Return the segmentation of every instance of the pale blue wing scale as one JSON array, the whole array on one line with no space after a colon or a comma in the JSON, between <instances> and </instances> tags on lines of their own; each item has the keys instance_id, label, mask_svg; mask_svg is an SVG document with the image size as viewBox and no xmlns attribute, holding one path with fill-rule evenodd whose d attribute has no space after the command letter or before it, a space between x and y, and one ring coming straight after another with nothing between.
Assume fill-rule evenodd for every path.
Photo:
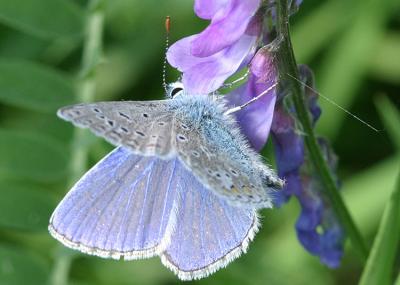
<instances>
[{"instance_id":1,"label":"pale blue wing scale","mask_svg":"<svg viewBox=\"0 0 400 285\"><path fill-rule=\"evenodd\" d=\"M173 185L177 160L165 161L152 157L144 157L136 155L123 148L117 148L85 174L75 185L59 205L51 217L49 229L53 236L68 246L86 253L106 257L132 259L149 257L158 254L168 245L174 224L178 197Z\"/></svg>"},{"instance_id":2,"label":"pale blue wing scale","mask_svg":"<svg viewBox=\"0 0 400 285\"><path fill-rule=\"evenodd\" d=\"M227 201L217 196L206 188L190 173L180 163L177 167L176 172L179 177L177 184L177 189L181 194L181 205L178 210L176 225L176 229L171 238L171 242L161 257L164 264L169 268L183 280L199 279L208 275L223 267L246 251L249 243L253 238L258 229L258 222L256 210L231 206Z\"/></svg>"}]
</instances>

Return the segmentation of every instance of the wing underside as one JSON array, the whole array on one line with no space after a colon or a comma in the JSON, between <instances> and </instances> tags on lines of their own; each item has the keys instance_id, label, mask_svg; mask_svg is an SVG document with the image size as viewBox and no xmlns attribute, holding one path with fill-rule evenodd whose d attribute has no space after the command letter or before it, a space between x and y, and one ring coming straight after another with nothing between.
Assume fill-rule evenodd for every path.
<instances>
[{"instance_id":1,"label":"wing underside","mask_svg":"<svg viewBox=\"0 0 400 285\"><path fill-rule=\"evenodd\" d=\"M182 164L179 159L165 160L154 157L139 156L123 148L117 148L90 170L77 183L57 207L50 220L49 230L53 236L67 246L86 253L106 258L117 258L131 259L146 258L156 255L160 255L162 262L183 280L199 279L225 266L247 249L258 228L258 222L255 210L234 207L207 189Z\"/></svg>"}]
</instances>

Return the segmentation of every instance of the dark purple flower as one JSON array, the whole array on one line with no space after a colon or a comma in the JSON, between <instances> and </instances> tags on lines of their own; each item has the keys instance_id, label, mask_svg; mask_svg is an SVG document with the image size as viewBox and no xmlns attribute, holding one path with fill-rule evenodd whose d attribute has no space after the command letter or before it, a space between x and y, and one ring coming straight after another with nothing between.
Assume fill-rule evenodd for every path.
<instances>
[{"instance_id":1,"label":"dark purple flower","mask_svg":"<svg viewBox=\"0 0 400 285\"><path fill-rule=\"evenodd\" d=\"M170 47L167 53L167 58L170 64L175 67L183 73L182 82L189 93L196 94L208 94L218 89L229 76L248 63L255 51L257 45L257 41L260 36L262 18L255 16L260 4L260 0L195 0L195 11L198 16L202 18L211 20L210 24L202 33L181 39Z\"/></svg>"},{"instance_id":2,"label":"dark purple flower","mask_svg":"<svg viewBox=\"0 0 400 285\"><path fill-rule=\"evenodd\" d=\"M304 247L311 253L320 257L321 262L331 267L335 267L339 266L343 251L344 232L337 219L329 203L324 196L322 187L317 177L313 175L314 172L305 156L304 141L302 134L297 128L293 108L282 103L285 98L281 98L281 101L275 109L274 118L271 129L274 143L279 176L286 178L286 184L284 189L278 195L278 204L285 203L293 194L298 200L301 207L301 212L296 224L296 229L299 240ZM305 91L307 103L314 123L314 125L322 112L317 104L317 94L313 89L306 87ZM336 157L331 151L327 144L324 140L320 139L319 143L332 170L334 173L336 166ZM301 81L313 88L313 76L311 71L305 66L300 66Z\"/></svg>"},{"instance_id":3,"label":"dark purple flower","mask_svg":"<svg viewBox=\"0 0 400 285\"><path fill-rule=\"evenodd\" d=\"M276 83L278 77L277 68L274 55L270 50L268 45L258 51L252 60L249 67L249 77L247 83L225 96L231 105L239 105L244 104L265 91ZM235 114L243 134L247 137L252 147L258 151L262 149L266 142L269 134L272 121L276 98L276 88L274 88L256 102L243 109Z\"/></svg>"}]
</instances>

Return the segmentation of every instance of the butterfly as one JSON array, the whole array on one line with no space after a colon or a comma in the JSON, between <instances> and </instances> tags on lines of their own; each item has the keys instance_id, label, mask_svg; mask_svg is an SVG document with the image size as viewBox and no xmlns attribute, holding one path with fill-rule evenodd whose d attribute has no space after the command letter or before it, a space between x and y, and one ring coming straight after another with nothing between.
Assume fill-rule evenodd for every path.
<instances>
[{"instance_id":1,"label":"butterfly","mask_svg":"<svg viewBox=\"0 0 400 285\"><path fill-rule=\"evenodd\" d=\"M168 99L153 101L102 102L62 107L58 112L59 117L79 127L87 128L117 147L84 175L73 187L59 204L50 218L49 231L58 240L68 247L85 253L102 257L128 260L160 256L162 263L183 280L199 279L216 271L246 251L259 226L257 209L272 207L273 192L283 187L283 183L270 168L263 163L260 155L249 147L224 99L216 95L187 95L180 83L174 83L168 89Z\"/></svg>"}]
</instances>

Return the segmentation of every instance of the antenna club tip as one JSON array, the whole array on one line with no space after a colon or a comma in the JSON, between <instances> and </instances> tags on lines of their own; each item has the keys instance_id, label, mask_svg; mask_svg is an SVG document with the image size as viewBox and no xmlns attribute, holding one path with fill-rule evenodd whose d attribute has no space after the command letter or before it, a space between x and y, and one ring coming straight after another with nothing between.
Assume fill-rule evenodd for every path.
<instances>
[{"instance_id":1,"label":"antenna club tip","mask_svg":"<svg viewBox=\"0 0 400 285\"><path fill-rule=\"evenodd\" d=\"M169 34L171 25L171 19L169 15L167 15L165 19L165 27L167 34Z\"/></svg>"}]
</instances>

